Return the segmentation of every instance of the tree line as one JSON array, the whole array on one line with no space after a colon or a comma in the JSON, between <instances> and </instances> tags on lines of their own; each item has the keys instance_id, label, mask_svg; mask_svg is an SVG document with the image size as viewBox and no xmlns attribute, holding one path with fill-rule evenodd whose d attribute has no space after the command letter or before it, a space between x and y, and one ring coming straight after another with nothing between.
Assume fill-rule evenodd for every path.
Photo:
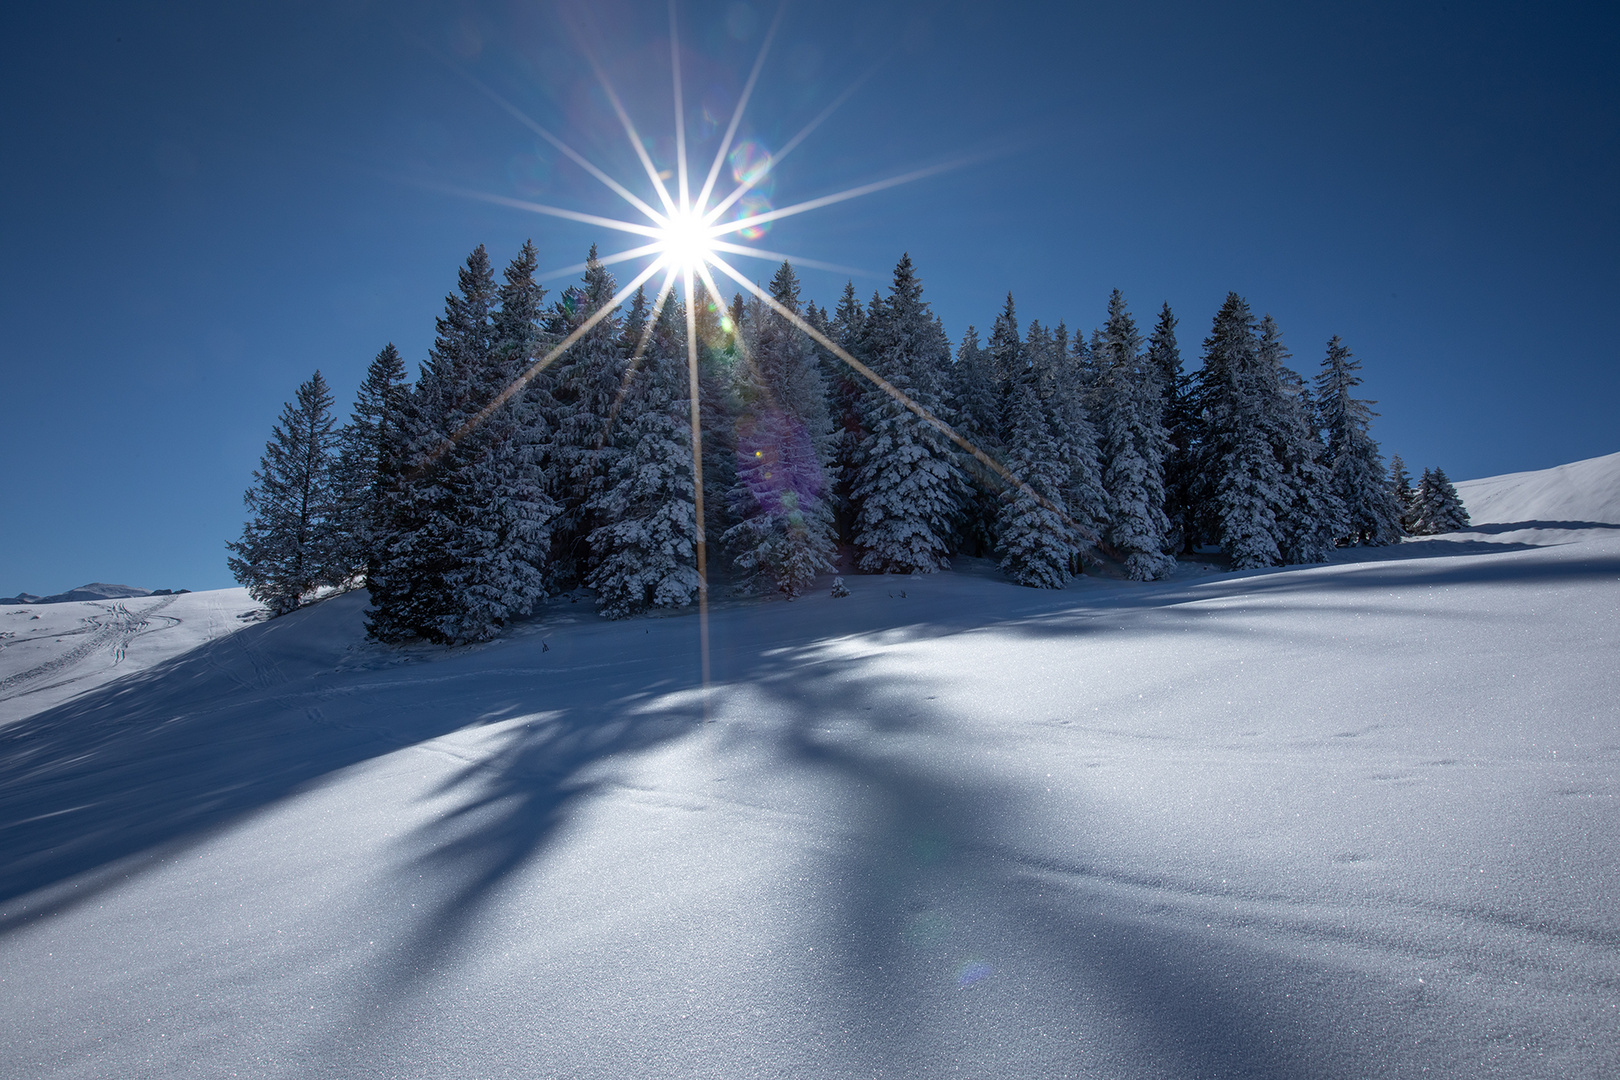
<instances>
[{"instance_id":1,"label":"tree line","mask_svg":"<svg viewBox=\"0 0 1620 1080\"><path fill-rule=\"evenodd\" d=\"M1338 545L1380 545L1466 525L1466 511L1441 469L1426 469L1416 489L1398 456L1387 471L1370 429L1373 403L1354 396L1361 365L1335 336L1312 383L1293 371L1277 323L1230 293L1202 343L1201 365L1186 371L1168 303L1145 336L1116 289L1102 325L1088 335L1020 320L1010 294L983 341L972 326L953 348L908 255L897 264L890 287L861 302L850 283L832 313L804 298L794 269L784 262L767 287L776 304L872 370L889 388L871 382L759 298L699 296L690 317L673 295L660 307L642 291L588 327L618 293L614 277L591 250L583 278L550 301L535 280L537 250L527 242L498 279L483 245L466 259L414 384L392 343L372 361L347 423L338 426L330 390L318 371L284 408L244 500L252 515L230 550L232 573L278 615L321 589L364 584L372 596L367 629L378 640L458 643L487 639L555 592L585 585L610 618L692 603L709 578L740 590L799 596L844 553L866 573L934 572L958 554L992 556L1015 582L1054 589L1102 558L1114 560L1136 581L1168 576L1179 554L1219 547L1235 569L1322 561ZM579 339L542 371L534 363L574 333ZM697 367L688 370L688 321L697 339ZM693 436L700 442L701 491L693 478Z\"/></svg>"}]
</instances>

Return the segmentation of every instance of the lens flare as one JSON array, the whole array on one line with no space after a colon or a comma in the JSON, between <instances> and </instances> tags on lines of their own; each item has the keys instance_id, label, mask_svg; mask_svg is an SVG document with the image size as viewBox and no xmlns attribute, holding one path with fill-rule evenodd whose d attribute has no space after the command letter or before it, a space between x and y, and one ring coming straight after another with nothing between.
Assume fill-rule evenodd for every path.
<instances>
[{"instance_id":1,"label":"lens flare","mask_svg":"<svg viewBox=\"0 0 1620 1080\"><path fill-rule=\"evenodd\" d=\"M650 256L651 263L434 450L427 452L414 468L419 473L487 419L659 271L665 271L652 322L679 281L685 301L695 505L701 671L705 692L709 685L708 589L704 517L696 304L708 302L725 334L736 334L711 270L718 270L1011 485L1067 519L1063 513L1000 463L732 267L724 254L858 274L850 269L735 242L760 240L773 222L929 177L969 163L960 158L786 206L772 207L775 168L833 113L873 73L869 70L773 154L754 139L733 142L787 5L780 5L700 188L694 193L689 161L676 2L668 0L674 119L674 170L660 170L604 70L583 40L578 42L646 175L655 202L642 198L451 59L446 64L491 101L619 197L646 220L627 221L503 195L436 184L419 185L446 193L630 234L643 243L599 258L602 265ZM792 509L802 498L818 496L808 463L814 454L804 433L782 424L779 429L742 432L738 462L755 499ZM521 194L537 196L549 177L549 164L539 154L512 159L508 178ZM969 986L995 973L989 965L974 961L958 972L958 986ZM714 187L726 165L735 186L722 196ZM703 127L711 131L718 125L718 116L705 106ZM1090 541L1101 544L1092 531L1071 520L1069 524ZM578 266L538 276L543 279L584 269ZM569 290L562 297L565 308L579 299Z\"/></svg>"}]
</instances>

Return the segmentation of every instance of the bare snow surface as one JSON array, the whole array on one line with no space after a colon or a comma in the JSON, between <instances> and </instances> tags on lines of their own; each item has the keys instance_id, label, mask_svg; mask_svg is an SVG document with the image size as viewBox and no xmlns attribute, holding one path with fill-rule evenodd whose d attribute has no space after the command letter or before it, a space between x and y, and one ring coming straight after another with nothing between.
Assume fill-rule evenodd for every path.
<instances>
[{"instance_id":1,"label":"bare snow surface","mask_svg":"<svg viewBox=\"0 0 1620 1080\"><path fill-rule=\"evenodd\" d=\"M605 622L563 599L509 639L471 650L388 650L362 641L363 596L345 596L272 622L243 624L240 592L65 606L54 653L13 608L0 613L0 795L0 1069L5 1077L1396 1077L1602 1077L1620 1074L1620 532L1619 455L1536 474L1459 484L1476 526L1363 561L1141 586L1088 580L1057 594L1014 588L974 561L929 579L849 577L850 598L716 606L712 694L698 686L695 616Z\"/></svg>"}]
</instances>

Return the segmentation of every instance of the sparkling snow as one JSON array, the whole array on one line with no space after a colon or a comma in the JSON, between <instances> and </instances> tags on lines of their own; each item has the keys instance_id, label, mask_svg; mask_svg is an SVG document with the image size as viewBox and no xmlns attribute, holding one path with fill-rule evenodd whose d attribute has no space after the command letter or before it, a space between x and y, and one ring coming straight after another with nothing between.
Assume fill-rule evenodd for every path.
<instances>
[{"instance_id":1,"label":"sparkling snow","mask_svg":"<svg viewBox=\"0 0 1620 1080\"><path fill-rule=\"evenodd\" d=\"M103 646L0 690L0 1075L24 1077L941 1077L1602 1077L1620 1072L1620 509L1602 497L1620 477L1618 455L1542 473L1458 484L1474 518L1472 530L1316 567L1135 584L1088 579L1055 594L1010 586L979 561L925 578L846 577L850 597L715 605L713 693L697 687L697 620L691 614L606 623L564 597L509 639L465 650L387 649L362 641L363 596L348 595L269 623L243 623L240 591L121 602L133 622L179 619L170 633L129 634L119 669ZM18 652L37 608L0 610L0 681L38 670L119 621ZM115 604L59 605L63 633Z\"/></svg>"}]
</instances>

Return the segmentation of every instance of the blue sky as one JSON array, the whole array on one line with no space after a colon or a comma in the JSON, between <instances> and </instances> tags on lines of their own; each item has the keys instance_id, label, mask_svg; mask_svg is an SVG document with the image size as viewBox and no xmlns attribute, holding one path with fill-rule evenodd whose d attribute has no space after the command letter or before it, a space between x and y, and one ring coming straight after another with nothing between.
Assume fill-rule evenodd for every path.
<instances>
[{"instance_id":1,"label":"blue sky","mask_svg":"<svg viewBox=\"0 0 1620 1080\"><path fill-rule=\"evenodd\" d=\"M1620 450L1620 373L1611 325L1620 276L1620 14L1609 4L831 4L789 6L742 134L776 148L863 74L861 88L778 170L776 206L929 165L970 159L942 175L775 224L762 245L864 271L855 287L868 296L908 250L953 340L971 323L986 329L1009 289L1023 318L1090 330L1117 285L1144 323L1168 300L1190 365L1227 290L1277 317L1301 373L1313 374L1332 333L1361 358L1383 448L1458 479L1547 466ZM662 3L349 3L42 6L10 16L0 79L0 457L0 593L59 591L90 580L197 589L230 585L223 544L241 531L241 496L282 403L318 367L346 407L370 357L392 340L415 368L459 263L480 242L503 264L531 236L549 269L579 262L591 243L630 247L606 231L447 195L422 185L458 186L622 216L622 204L457 75L458 64L645 195L649 190L580 53L590 43L658 154L671 133L667 11ZM692 2L679 6L695 152L714 149L701 114L728 115L776 5ZM845 278L805 269L808 295L831 306Z\"/></svg>"}]
</instances>

